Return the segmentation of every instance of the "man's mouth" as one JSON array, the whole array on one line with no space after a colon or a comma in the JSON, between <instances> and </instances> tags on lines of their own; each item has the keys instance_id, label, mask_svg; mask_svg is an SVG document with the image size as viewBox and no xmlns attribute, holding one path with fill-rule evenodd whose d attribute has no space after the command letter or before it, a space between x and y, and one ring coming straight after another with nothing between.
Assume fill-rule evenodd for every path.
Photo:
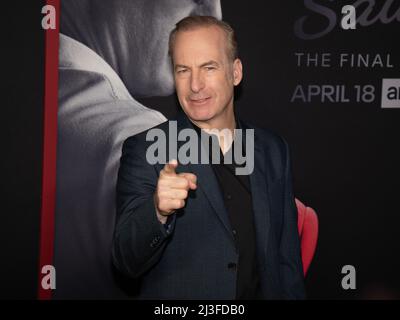
<instances>
[{"instance_id":1,"label":"man's mouth","mask_svg":"<svg viewBox=\"0 0 400 320\"><path fill-rule=\"evenodd\" d=\"M191 103L198 105L200 105L205 103L212 97L204 97L206 98L196 99L189 99Z\"/></svg>"}]
</instances>

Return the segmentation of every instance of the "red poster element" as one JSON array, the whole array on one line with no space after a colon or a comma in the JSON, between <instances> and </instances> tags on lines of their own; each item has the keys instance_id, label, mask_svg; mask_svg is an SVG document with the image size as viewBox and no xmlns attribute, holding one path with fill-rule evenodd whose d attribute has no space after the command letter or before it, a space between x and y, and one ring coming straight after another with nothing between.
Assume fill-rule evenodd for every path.
<instances>
[{"instance_id":1,"label":"red poster element","mask_svg":"<svg viewBox=\"0 0 400 320\"><path fill-rule=\"evenodd\" d=\"M54 7L56 11L56 29L50 29L46 30L45 41L45 78L43 136L43 157L42 180L41 216L40 231L40 251L38 276L38 299L43 300L51 299L52 294L50 289L47 290L43 289L41 283L43 276L41 272L43 265L53 265L54 245L55 211L56 189L56 158L57 136L58 85L58 60L59 38L59 20L60 0L47 0L46 3Z\"/></svg>"}]
</instances>

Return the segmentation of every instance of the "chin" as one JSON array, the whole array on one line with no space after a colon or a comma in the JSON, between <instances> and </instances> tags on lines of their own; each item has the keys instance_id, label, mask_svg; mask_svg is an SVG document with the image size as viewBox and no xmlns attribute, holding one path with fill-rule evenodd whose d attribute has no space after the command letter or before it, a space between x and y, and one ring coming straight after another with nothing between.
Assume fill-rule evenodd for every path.
<instances>
[{"instance_id":1,"label":"chin","mask_svg":"<svg viewBox=\"0 0 400 320\"><path fill-rule=\"evenodd\" d=\"M198 121L202 121L202 122L211 120L214 116L214 115L207 111L203 112L197 110L193 111L194 110L187 112L188 117L192 120Z\"/></svg>"}]
</instances>

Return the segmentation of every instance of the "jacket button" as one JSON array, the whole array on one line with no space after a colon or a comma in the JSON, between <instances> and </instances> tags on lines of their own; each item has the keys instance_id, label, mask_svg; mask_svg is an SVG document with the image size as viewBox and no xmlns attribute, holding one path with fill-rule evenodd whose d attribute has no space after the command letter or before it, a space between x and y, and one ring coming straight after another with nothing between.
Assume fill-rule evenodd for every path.
<instances>
[{"instance_id":1,"label":"jacket button","mask_svg":"<svg viewBox=\"0 0 400 320\"><path fill-rule=\"evenodd\" d=\"M236 265L237 267L236 263L231 263L233 262L229 263L228 264L228 269L232 270L236 270Z\"/></svg>"},{"instance_id":2,"label":"jacket button","mask_svg":"<svg viewBox=\"0 0 400 320\"><path fill-rule=\"evenodd\" d=\"M153 248L156 246L160 239L159 235L158 237L157 235L156 238L155 236L150 244L150 247Z\"/></svg>"}]
</instances>

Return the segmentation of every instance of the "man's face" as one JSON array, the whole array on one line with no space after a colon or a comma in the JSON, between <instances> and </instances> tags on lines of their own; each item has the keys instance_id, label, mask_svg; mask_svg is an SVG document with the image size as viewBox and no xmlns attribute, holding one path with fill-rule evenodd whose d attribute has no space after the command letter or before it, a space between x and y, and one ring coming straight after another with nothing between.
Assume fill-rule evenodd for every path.
<instances>
[{"instance_id":1,"label":"man's face","mask_svg":"<svg viewBox=\"0 0 400 320\"><path fill-rule=\"evenodd\" d=\"M202 27L193 30L180 32L177 33L173 50L174 79L178 98L183 110L186 114L194 123L203 128L225 128L229 126L229 120L233 119L233 106L234 86L238 85L242 78L242 66L239 59L232 61L228 58L227 49L227 38L225 32L216 26Z\"/></svg>"}]
</instances>

